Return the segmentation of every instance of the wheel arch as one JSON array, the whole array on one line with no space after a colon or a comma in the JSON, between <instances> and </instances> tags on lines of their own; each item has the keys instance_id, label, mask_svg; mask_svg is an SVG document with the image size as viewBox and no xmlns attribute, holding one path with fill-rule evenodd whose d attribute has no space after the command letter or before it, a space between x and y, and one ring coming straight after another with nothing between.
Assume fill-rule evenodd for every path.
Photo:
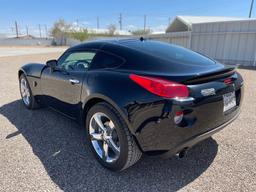
<instances>
[{"instance_id":1,"label":"wheel arch","mask_svg":"<svg viewBox=\"0 0 256 192\"><path fill-rule=\"evenodd\" d=\"M99 94L96 94L87 98L83 105L82 112L82 119L83 125L86 121L86 117L87 113L90 109L92 107L98 103L102 102L106 102L107 103L113 107L119 112L121 116L125 121L128 127L132 134L134 134L131 128L131 126L128 120L128 116L113 100L103 95Z\"/></svg>"},{"instance_id":2,"label":"wheel arch","mask_svg":"<svg viewBox=\"0 0 256 192\"><path fill-rule=\"evenodd\" d=\"M19 69L18 73L18 77L19 79L22 74L23 74L27 75L25 71L21 68L22 69Z\"/></svg>"}]
</instances>

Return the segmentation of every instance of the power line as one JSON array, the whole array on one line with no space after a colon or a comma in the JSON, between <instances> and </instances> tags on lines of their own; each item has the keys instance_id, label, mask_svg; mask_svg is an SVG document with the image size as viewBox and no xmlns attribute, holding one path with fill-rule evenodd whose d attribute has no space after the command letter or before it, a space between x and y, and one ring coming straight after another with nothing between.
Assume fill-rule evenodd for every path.
<instances>
[{"instance_id":1,"label":"power line","mask_svg":"<svg viewBox=\"0 0 256 192\"><path fill-rule=\"evenodd\" d=\"M48 32L47 25L45 25L45 30L46 40L48 36Z\"/></svg>"},{"instance_id":2,"label":"power line","mask_svg":"<svg viewBox=\"0 0 256 192\"><path fill-rule=\"evenodd\" d=\"M254 2L254 0L252 0L251 3L249 14L249 18L251 18L253 8Z\"/></svg>"},{"instance_id":3,"label":"power line","mask_svg":"<svg viewBox=\"0 0 256 192\"><path fill-rule=\"evenodd\" d=\"M99 29L99 16L97 16L97 29Z\"/></svg>"},{"instance_id":4,"label":"power line","mask_svg":"<svg viewBox=\"0 0 256 192\"><path fill-rule=\"evenodd\" d=\"M29 35L29 30L27 25L26 27L26 33L28 37Z\"/></svg>"},{"instance_id":5,"label":"power line","mask_svg":"<svg viewBox=\"0 0 256 192\"><path fill-rule=\"evenodd\" d=\"M15 22L15 26L16 34L16 38L20 37L19 36L18 25L16 20Z\"/></svg>"},{"instance_id":6,"label":"power line","mask_svg":"<svg viewBox=\"0 0 256 192\"><path fill-rule=\"evenodd\" d=\"M121 12L119 18L120 30L122 30L122 16Z\"/></svg>"},{"instance_id":7,"label":"power line","mask_svg":"<svg viewBox=\"0 0 256 192\"><path fill-rule=\"evenodd\" d=\"M40 39L42 37L41 30L41 25L39 23L39 31Z\"/></svg>"},{"instance_id":8,"label":"power line","mask_svg":"<svg viewBox=\"0 0 256 192\"><path fill-rule=\"evenodd\" d=\"M146 25L147 15L144 15L144 32L146 32Z\"/></svg>"}]
</instances>

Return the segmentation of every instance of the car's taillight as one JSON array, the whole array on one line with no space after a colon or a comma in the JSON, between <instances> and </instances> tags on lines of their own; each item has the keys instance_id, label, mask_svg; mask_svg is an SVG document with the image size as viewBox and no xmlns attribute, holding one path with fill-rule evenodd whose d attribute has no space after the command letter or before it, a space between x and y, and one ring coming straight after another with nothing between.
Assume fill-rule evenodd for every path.
<instances>
[{"instance_id":1,"label":"car's taillight","mask_svg":"<svg viewBox=\"0 0 256 192\"><path fill-rule=\"evenodd\" d=\"M185 98L189 96L189 91L186 85L181 84L174 82L153 77L141 76L133 74L130 74L130 79L132 80L144 88L152 93L162 97L169 98Z\"/></svg>"},{"instance_id":2,"label":"car's taillight","mask_svg":"<svg viewBox=\"0 0 256 192\"><path fill-rule=\"evenodd\" d=\"M224 83L227 84L232 84L233 82L234 81L230 78L228 78L224 80Z\"/></svg>"}]
</instances>

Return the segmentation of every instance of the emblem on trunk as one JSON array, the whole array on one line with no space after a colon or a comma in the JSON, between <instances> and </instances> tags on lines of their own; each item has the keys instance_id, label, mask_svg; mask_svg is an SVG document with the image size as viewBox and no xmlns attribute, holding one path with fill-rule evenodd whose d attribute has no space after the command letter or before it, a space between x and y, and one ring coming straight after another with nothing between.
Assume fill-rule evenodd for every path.
<instances>
[{"instance_id":1,"label":"emblem on trunk","mask_svg":"<svg viewBox=\"0 0 256 192\"><path fill-rule=\"evenodd\" d=\"M216 93L214 88L210 88L208 89L203 89L201 90L201 94L204 96L209 96L217 94Z\"/></svg>"}]
</instances>

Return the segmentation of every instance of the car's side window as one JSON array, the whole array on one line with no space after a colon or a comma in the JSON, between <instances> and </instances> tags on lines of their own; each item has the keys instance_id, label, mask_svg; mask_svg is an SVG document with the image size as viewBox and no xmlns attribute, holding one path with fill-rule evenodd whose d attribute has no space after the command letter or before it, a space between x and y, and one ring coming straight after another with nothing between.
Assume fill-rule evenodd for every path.
<instances>
[{"instance_id":1,"label":"car's side window","mask_svg":"<svg viewBox=\"0 0 256 192\"><path fill-rule=\"evenodd\" d=\"M74 52L68 53L58 61L58 67L67 71L87 71L93 59L96 54L96 52L90 51L80 51L78 52Z\"/></svg>"},{"instance_id":2,"label":"car's side window","mask_svg":"<svg viewBox=\"0 0 256 192\"><path fill-rule=\"evenodd\" d=\"M120 57L113 54L102 51L98 51L98 52L95 57L91 67L91 69L109 68L114 68L119 66L124 63L125 60Z\"/></svg>"}]
</instances>

